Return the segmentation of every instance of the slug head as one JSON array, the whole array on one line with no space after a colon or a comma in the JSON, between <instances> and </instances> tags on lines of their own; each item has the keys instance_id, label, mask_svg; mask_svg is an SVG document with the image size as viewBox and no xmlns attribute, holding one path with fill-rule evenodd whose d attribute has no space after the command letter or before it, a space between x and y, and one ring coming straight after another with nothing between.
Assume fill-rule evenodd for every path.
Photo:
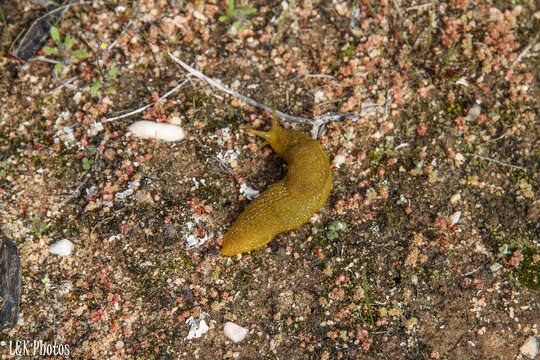
<instances>
[{"instance_id":1,"label":"slug head","mask_svg":"<svg viewBox=\"0 0 540 360\"><path fill-rule=\"evenodd\" d=\"M268 131L262 131L251 129L247 129L247 131L262 138L267 141L278 155L283 156L286 150L289 145L286 134L288 129L284 129L279 123L276 116L276 110L275 105L272 110L272 128Z\"/></svg>"}]
</instances>

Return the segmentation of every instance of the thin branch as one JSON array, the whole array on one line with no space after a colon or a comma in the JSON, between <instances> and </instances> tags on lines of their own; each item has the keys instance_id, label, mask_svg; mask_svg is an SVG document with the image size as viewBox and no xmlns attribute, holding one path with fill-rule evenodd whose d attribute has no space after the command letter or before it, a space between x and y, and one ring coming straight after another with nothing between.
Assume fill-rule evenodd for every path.
<instances>
[{"instance_id":1,"label":"thin branch","mask_svg":"<svg viewBox=\"0 0 540 360\"><path fill-rule=\"evenodd\" d=\"M13 53L15 55L19 55L18 53L22 45L26 44L26 39L30 34L34 35L32 31L34 27L38 26L39 22L43 19L53 14L62 10L62 14L55 20L58 21L62 18L67 10L72 6L76 5L89 4L94 3L94 1L84 1L76 3L72 3L72 0L70 0L70 3L58 7L48 12L42 16L33 21L23 37L20 40L17 47ZM45 34L42 34L42 39L44 39Z\"/></svg>"},{"instance_id":2,"label":"thin branch","mask_svg":"<svg viewBox=\"0 0 540 360\"><path fill-rule=\"evenodd\" d=\"M403 19L403 14L399 6L399 5L396 0L393 0L394 5L396 8L401 19L402 17Z\"/></svg>"},{"instance_id":3,"label":"thin branch","mask_svg":"<svg viewBox=\"0 0 540 360\"><path fill-rule=\"evenodd\" d=\"M127 29L129 29L133 22L133 20L137 14L138 10L138 1L135 1L132 5L132 11L130 15L130 18L128 22L123 28L121 32L117 35L115 40L114 41L110 46L110 48L114 48L120 37Z\"/></svg>"},{"instance_id":4,"label":"thin branch","mask_svg":"<svg viewBox=\"0 0 540 360\"><path fill-rule=\"evenodd\" d=\"M29 61L38 61L38 60L50 63L57 64L62 64L62 65L64 64L60 61L53 59L42 56L39 56L29 59Z\"/></svg>"},{"instance_id":5,"label":"thin branch","mask_svg":"<svg viewBox=\"0 0 540 360\"><path fill-rule=\"evenodd\" d=\"M115 211L114 214L108 217L103 219L91 229L89 237L90 235L90 239L96 229L103 224L109 221L115 217L117 215L122 212L126 209L126 206Z\"/></svg>"},{"instance_id":6,"label":"thin branch","mask_svg":"<svg viewBox=\"0 0 540 360\"><path fill-rule=\"evenodd\" d=\"M464 277L471 275L483 268L485 265L485 263L481 265L477 268L467 273L461 275Z\"/></svg>"},{"instance_id":7,"label":"thin branch","mask_svg":"<svg viewBox=\"0 0 540 360\"><path fill-rule=\"evenodd\" d=\"M78 87L69 83L76 79L73 77L71 78L65 82L59 78L56 79L61 82L61 85L58 86L52 90L47 93L50 94L55 92L58 90L59 90L64 87L74 90L78 89Z\"/></svg>"},{"instance_id":8,"label":"thin branch","mask_svg":"<svg viewBox=\"0 0 540 360\"><path fill-rule=\"evenodd\" d=\"M90 178L91 173L87 173L85 177L84 181L82 181L80 185L65 199L59 204L59 208L61 208L67 203L73 199L80 195L80 191L81 189L86 183Z\"/></svg>"},{"instance_id":9,"label":"thin branch","mask_svg":"<svg viewBox=\"0 0 540 360\"><path fill-rule=\"evenodd\" d=\"M77 5L88 4L94 3L94 1L84 1L76 3L71 3L66 5L60 6L48 12L42 16L36 19L34 22L36 22L48 16L61 10L67 10L69 7Z\"/></svg>"},{"instance_id":10,"label":"thin branch","mask_svg":"<svg viewBox=\"0 0 540 360\"><path fill-rule=\"evenodd\" d=\"M529 44L520 54L510 67L510 69L513 69L522 59L524 57L529 54L531 48L537 43L537 39L540 34L537 34L534 38Z\"/></svg>"},{"instance_id":11,"label":"thin branch","mask_svg":"<svg viewBox=\"0 0 540 360\"><path fill-rule=\"evenodd\" d=\"M169 56L178 64L188 72L193 75L200 79L205 80L209 85L233 96L241 100L250 105L267 111L271 113L273 108L256 101L233 90L222 84L219 80L215 80L206 76L201 72L193 68L179 59L169 52ZM311 119L289 115L280 111L276 111L276 115L280 118L290 122L303 123L310 123Z\"/></svg>"},{"instance_id":12,"label":"thin branch","mask_svg":"<svg viewBox=\"0 0 540 360\"><path fill-rule=\"evenodd\" d=\"M303 76L307 78L324 78L335 79L335 77L331 75L323 74L307 74Z\"/></svg>"},{"instance_id":13,"label":"thin branch","mask_svg":"<svg viewBox=\"0 0 540 360\"><path fill-rule=\"evenodd\" d=\"M154 103L148 104L138 109L128 113L115 117L106 119L106 122L108 122L128 117L144 111L155 104L155 102L152 102ZM171 90L166 93L157 100L159 101L163 99L166 98L173 93L183 86L188 80L186 79L181 83Z\"/></svg>"},{"instance_id":14,"label":"thin branch","mask_svg":"<svg viewBox=\"0 0 540 360\"><path fill-rule=\"evenodd\" d=\"M487 157L475 154L470 153L466 153L465 156L470 156L478 158L484 160L488 161L493 162L500 165L517 169L527 172L527 169L525 168L510 164L506 163Z\"/></svg>"},{"instance_id":15,"label":"thin branch","mask_svg":"<svg viewBox=\"0 0 540 360\"><path fill-rule=\"evenodd\" d=\"M415 10L426 8L433 6L433 4L431 3L426 3L424 4L418 5L410 7L404 10L408 11Z\"/></svg>"},{"instance_id":16,"label":"thin branch","mask_svg":"<svg viewBox=\"0 0 540 360\"><path fill-rule=\"evenodd\" d=\"M216 155L216 161L217 161L220 168L221 169L226 172L230 175L236 178L236 174L232 171L226 163L218 157Z\"/></svg>"},{"instance_id":17,"label":"thin branch","mask_svg":"<svg viewBox=\"0 0 540 360\"><path fill-rule=\"evenodd\" d=\"M352 121L356 121L360 118L360 114L348 113L341 113L332 112L324 114L318 116L313 119L312 124L311 137L315 139L319 138L323 134L325 125L331 122L341 122L348 118L352 120Z\"/></svg>"}]
</instances>

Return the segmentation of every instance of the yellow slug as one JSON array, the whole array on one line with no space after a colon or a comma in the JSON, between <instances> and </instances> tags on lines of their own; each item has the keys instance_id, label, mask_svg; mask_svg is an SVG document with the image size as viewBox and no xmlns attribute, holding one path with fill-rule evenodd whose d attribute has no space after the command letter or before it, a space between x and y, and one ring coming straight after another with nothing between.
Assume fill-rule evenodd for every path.
<instances>
[{"instance_id":1,"label":"yellow slug","mask_svg":"<svg viewBox=\"0 0 540 360\"><path fill-rule=\"evenodd\" d=\"M245 210L241 213L225 235L222 247L222 254L229 256L260 248L269 242L279 233L297 228L308 221L310 217L324 205L329 195L332 185L332 176L328 157L319 143L305 134L294 130L281 127L276 117L274 107L273 112L272 129L266 132L249 129L248 131L263 138L270 144L274 151L288 163L288 171L285 177L276 183L269 186L260 196L249 203Z\"/></svg>"}]
</instances>

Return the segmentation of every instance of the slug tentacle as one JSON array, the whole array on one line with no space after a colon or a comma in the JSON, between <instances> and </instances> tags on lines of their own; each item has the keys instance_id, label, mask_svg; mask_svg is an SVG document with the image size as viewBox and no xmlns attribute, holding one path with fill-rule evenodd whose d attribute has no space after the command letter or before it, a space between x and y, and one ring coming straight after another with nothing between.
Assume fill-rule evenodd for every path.
<instances>
[{"instance_id":1,"label":"slug tentacle","mask_svg":"<svg viewBox=\"0 0 540 360\"><path fill-rule=\"evenodd\" d=\"M262 131L251 129L247 129L247 131L262 138L268 142L275 151L279 154L282 150L283 146L280 140L285 129L280 125L275 113L275 108L274 106L272 117L272 128L268 131Z\"/></svg>"},{"instance_id":2,"label":"slug tentacle","mask_svg":"<svg viewBox=\"0 0 540 360\"><path fill-rule=\"evenodd\" d=\"M331 171L328 158L321 145L305 134L294 130L281 127L276 117L274 107L271 131L261 131L250 129L248 131L266 140L277 154L286 160L289 166L287 174L283 179L269 186L259 197L252 201L238 217L224 237L222 251L222 255L233 255L259 248L271 241L277 234L296 228L308 221L310 217L322 207L328 198L332 184Z\"/></svg>"}]
</instances>

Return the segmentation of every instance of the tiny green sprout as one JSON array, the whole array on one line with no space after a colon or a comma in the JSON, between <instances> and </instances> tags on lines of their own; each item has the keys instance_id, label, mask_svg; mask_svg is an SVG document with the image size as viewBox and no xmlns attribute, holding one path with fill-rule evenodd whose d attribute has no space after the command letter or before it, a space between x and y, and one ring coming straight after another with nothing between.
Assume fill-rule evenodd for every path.
<instances>
[{"instance_id":1,"label":"tiny green sprout","mask_svg":"<svg viewBox=\"0 0 540 360\"><path fill-rule=\"evenodd\" d=\"M339 56L340 59L351 56L354 52L355 48L354 45L350 44L346 44L339 50L341 50Z\"/></svg>"},{"instance_id":2,"label":"tiny green sprout","mask_svg":"<svg viewBox=\"0 0 540 360\"><path fill-rule=\"evenodd\" d=\"M101 81L94 77L92 80L94 84L90 89L89 93L93 96L98 93L102 85L102 83Z\"/></svg>"},{"instance_id":3,"label":"tiny green sprout","mask_svg":"<svg viewBox=\"0 0 540 360\"><path fill-rule=\"evenodd\" d=\"M329 240L333 240L339 237L339 231L343 230L347 228L347 224L338 220L334 220L328 227L328 231L326 235L326 236Z\"/></svg>"},{"instance_id":4,"label":"tiny green sprout","mask_svg":"<svg viewBox=\"0 0 540 360\"><path fill-rule=\"evenodd\" d=\"M56 45L56 47L45 46L43 50L46 55L56 55L61 56L60 62L56 63L54 67L54 72L59 73L63 68L67 64L72 64L71 58L73 57L82 59L90 56L86 51L82 50L72 50L73 44L74 46L74 41L68 33L64 39L64 42L61 41L61 37L58 28L52 25L50 32L51 37Z\"/></svg>"},{"instance_id":5,"label":"tiny green sprout","mask_svg":"<svg viewBox=\"0 0 540 360\"><path fill-rule=\"evenodd\" d=\"M233 21L233 26L240 31L243 27L247 16L251 14L256 13L257 9L253 8L247 8L243 5L236 7L234 0L227 0L228 9L227 10L227 15L220 16L219 19L220 22L224 22Z\"/></svg>"},{"instance_id":6,"label":"tiny green sprout","mask_svg":"<svg viewBox=\"0 0 540 360\"><path fill-rule=\"evenodd\" d=\"M94 161L90 159L86 158L88 157L83 157L82 162L82 166L84 170L89 170Z\"/></svg>"},{"instance_id":7,"label":"tiny green sprout","mask_svg":"<svg viewBox=\"0 0 540 360\"><path fill-rule=\"evenodd\" d=\"M41 224L38 218L36 216L33 220L34 224L34 228L31 230L39 237L41 237L42 233L43 232L48 229L49 226L44 224Z\"/></svg>"},{"instance_id":8,"label":"tiny green sprout","mask_svg":"<svg viewBox=\"0 0 540 360\"><path fill-rule=\"evenodd\" d=\"M274 38L273 43L275 45L280 36L286 17L290 10L294 5L294 0L289 0L288 3L286 10L284 12L281 17L276 34Z\"/></svg>"},{"instance_id":9,"label":"tiny green sprout","mask_svg":"<svg viewBox=\"0 0 540 360\"><path fill-rule=\"evenodd\" d=\"M496 262L497 263L495 263L490 266L490 270L493 272L497 272L499 270L503 267L501 264Z\"/></svg>"},{"instance_id":10,"label":"tiny green sprout","mask_svg":"<svg viewBox=\"0 0 540 360\"><path fill-rule=\"evenodd\" d=\"M113 87L108 85L108 83L116 79L116 74L118 70L116 66L112 66L108 71L104 73L100 71L102 75L103 81L94 77L92 80L94 84L90 89L89 93L93 96L101 93L100 90L103 86L107 92L114 95L116 91Z\"/></svg>"},{"instance_id":11,"label":"tiny green sprout","mask_svg":"<svg viewBox=\"0 0 540 360\"><path fill-rule=\"evenodd\" d=\"M457 41L454 40L451 44L441 62L441 64L438 71L437 72L437 77L443 72L456 47Z\"/></svg>"},{"instance_id":12,"label":"tiny green sprout","mask_svg":"<svg viewBox=\"0 0 540 360\"><path fill-rule=\"evenodd\" d=\"M497 256L497 258L501 258L509 254L510 254L508 243L507 245L506 243L499 247L499 252Z\"/></svg>"},{"instance_id":13,"label":"tiny green sprout","mask_svg":"<svg viewBox=\"0 0 540 360\"><path fill-rule=\"evenodd\" d=\"M52 38L57 45L60 45L61 43L59 31L57 27L53 26L52 26L50 30L50 33Z\"/></svg>"},{"instance_id":14,"label":"tiny green sprout","mask_svg":"<svg viewBox=\"0 0 540 360\"><path fill-rule=\"evenodd\" d=\"M110 70L109 69L108 76L110 80L114 80L116 76L117 70L119 70L115 67L117 66L113 66Z\"/></svg>"},{"instance_id":15,"label":"tiny green sprout","mask_svg":"<svg viewBox=\"0 0 540 360\"><path fill-rule=\"evenodd\" d=\"M400 198L397 200L397 204L400 205L404 205L408 203L408 201L406 197L402 194L400 194Z\"/></svg>"},{"instance_id":16,"label":"tiny green sprout","mask_svg":"<svg viewBox=\"0 0 540 360\"><path fill-rule=\"evenodd\" d=\"M332 230L330 230L329 232L328 230L327 237L329 240L333 240L339 237L339 235L336 231Z\"/></svg>"},{"instance_id":17,"label":"tiny green sprout","mask_svg":"<svg viewBox=\"0 0 540 360\"><path fill-rule=\"evenodd\" d=\"M329 226L329 229L337 231L339 231L343 230L347 228L347 224L338 220L334 220Z\"/></svg>"},{"instance_id":18,"label":"tiny green sprout","mask_svg":"<svg viewBox=\"0 0 540 360\"><path fill-rule=\"evenodd\" d=\"M369 288L369 285L367 279L367 274L366 270L367 268L367 264L364 264L363 268L362 269L362 285L364 296L364 298L366 302L367 311L372 325L375 325L373 315L371 311L371 305L368 292Z\"/></svg>"}]
</instances>

